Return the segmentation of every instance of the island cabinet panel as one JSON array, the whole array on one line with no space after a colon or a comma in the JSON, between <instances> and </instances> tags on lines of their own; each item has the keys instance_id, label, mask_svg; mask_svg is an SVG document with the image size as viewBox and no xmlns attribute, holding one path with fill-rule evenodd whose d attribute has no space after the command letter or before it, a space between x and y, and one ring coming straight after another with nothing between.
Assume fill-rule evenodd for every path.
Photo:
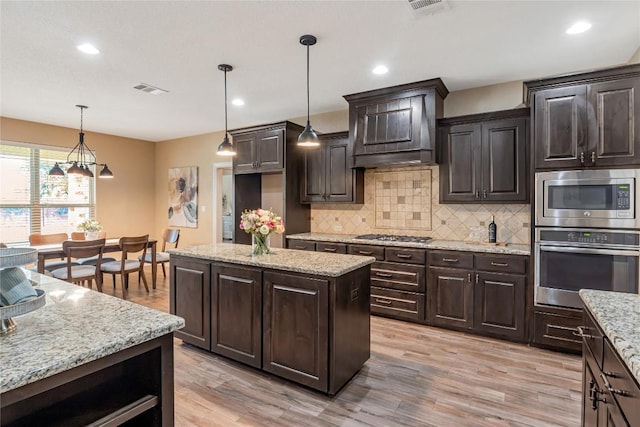
<instances>
[{"instance_id":1,"label":"island cabinet panel","mask_svg":"<svg viewBox=\"0 0 640 427\"><path fill-rule=\"evenodd\" d=\"M262 271L258 269L213 264L212 269L211 313L211 351L258 368L262 367Z\"/></svg>"},{"instance_id":2,"label":"island cabinet panel","mask_svg":"<svg viewBox=\"0 0 640 427\"><path fill-rule=\"evenodd\" d=\"M264 370L316 389L327 390L328 381L329 299L328 280L318 279L289 274L266 271L264 275L264 290L263 313L264 318L263 345L263 366Z\"/></svg>"},{"instance_id":3,"label":"island cabinet panel","mask_svg":"<svg viewBox=\"0 0 640 427\"><path fill-rule=\"evenodd\" d=\"M210 328L211 310L211 269L210 262L183 257L178 257L171 255L170 295L170 312L185 319L185 327L175 332L175 336L186 342L208 350L211 348L211 332Z\"/></svg>"}]
</instances>

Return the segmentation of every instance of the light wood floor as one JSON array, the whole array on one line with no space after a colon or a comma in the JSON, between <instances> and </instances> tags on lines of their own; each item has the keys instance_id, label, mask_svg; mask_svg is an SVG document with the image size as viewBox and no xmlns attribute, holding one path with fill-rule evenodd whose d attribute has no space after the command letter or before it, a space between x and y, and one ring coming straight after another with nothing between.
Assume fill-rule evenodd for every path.
<instances>
[{"instance_id":1,"label":"light wood floor","mask_svg":"<svg viewBox=\"0 0 640 427\"><path fill-rule=\"evenodd\" d=\"M371 357L359 374L336 396L332 398L203 351L175 340L175 410L177 426L405 426L579 426L581 401L581 361L579 357L533 348L527 346L372 316L371 329ZM168 312L169 279L163 280L159 271L159 285L149 295L132 280L129 300ZM104 291L121 297L119 286L113 291L110 278L105 278Z\"/></svg>"}]
</instances>

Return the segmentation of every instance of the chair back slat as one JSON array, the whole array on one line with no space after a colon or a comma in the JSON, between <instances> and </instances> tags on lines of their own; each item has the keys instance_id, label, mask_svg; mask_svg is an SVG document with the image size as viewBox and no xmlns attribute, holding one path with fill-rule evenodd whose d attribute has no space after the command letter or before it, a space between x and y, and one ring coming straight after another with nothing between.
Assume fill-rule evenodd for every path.
<instances>
[{"instance_id":1,"label":"chair back slat","mask_svg":"<svg viewBox=\"0 0 640 427\"><path fill-rule=\"evenodd\" d=\"M149 236L148 234L143 236L129 237L124 237L120 238L119 242L120 248L122 252L122 259L123 263L128 258L128 254L137 254L138 252L142 252L142 257L146 256L146 251L148 244Z\"/></svg>"},{"instance_id":2,"label":"chair back slat","mask_svg":"<svg viewBox=\"0 0 640 427\"><path fill-rule=\"evenodd\" d=\"M105 243L105 239L97 239L99 240L81 241L76 241L72 240L63 242L63 250L68 258L85 258L95 256L101 256L103 252Z\"/></svg>"},{"instance_id":3,"label":"chair back slat","mask_svg":"<svg viewBox=\"0 0 640 427\"><path fill-rule=\"evenodd\" d=\"M166 244L170 244L174 245L173 248L177 248L179 240L180 234L180 229L174 229L168 228L163 230L162 236L163 242L161 251L164 252L166 249Z\"/></svg>"},{"instance_id":4,"label":"chair back slat","mask_svg":"<svg viewBox=\"0 0 640 427\"><path fill-rule=\"evenodd\" d=\"M29 243L32 245L39 245L61 243L67 241L69 237L66 233L57 233L53 234L33 234L29 235Z\"/></svg>"}]
</instances>

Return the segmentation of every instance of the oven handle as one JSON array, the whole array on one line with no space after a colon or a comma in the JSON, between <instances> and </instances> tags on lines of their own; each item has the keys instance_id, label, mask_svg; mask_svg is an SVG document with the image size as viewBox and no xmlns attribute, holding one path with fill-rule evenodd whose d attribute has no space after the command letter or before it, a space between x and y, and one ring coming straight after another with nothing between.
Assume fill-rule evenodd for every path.
<instances>
[{"instance_id":1,"label":"oven handle","mask_svg":"<svg viewBox=\"0 0 640 427\"><path fill-rule=\"evenodd\" d=\"M631 256L640 257L640 252L637 250L626 250L604 249L589 248L579 247L555 246L545 245L539 244L540 251L554 252L575 253L591 254L608 255L612 255Z\"/></svg>"}]
</instances>

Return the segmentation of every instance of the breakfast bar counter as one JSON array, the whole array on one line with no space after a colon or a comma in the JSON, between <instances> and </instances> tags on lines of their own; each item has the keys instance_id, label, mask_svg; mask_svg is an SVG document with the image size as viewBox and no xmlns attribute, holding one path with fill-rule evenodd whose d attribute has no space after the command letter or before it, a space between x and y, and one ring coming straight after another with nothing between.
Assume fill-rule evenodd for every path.
<instances>
[{"instance_id":1,"label":"breakfast bar counter","mask_svg":"<svg viewBox=\"0 0 640 427\"><path fill-rule=\"evenodd\" d=\"M173 332L184 325L183 319L33 272L25 271L26 276L46 293L46 304L37 310L14 318L18 328L13 332L0 337L0 400L3 426L24 425L87 425L98 421L103 423L133 419L146 425L173 425Z\"/></svg>"},{"instance_id":2,"label":"breakfast bar counter","mask_svg":"<svg viewBox=\"0 0 640 427\"><path fill-rule=\"evenodd\" d=\"M331 395L337 393L360 369L370 356L369 282L370 278L370 264L376 260L372 257L319 253L277 248L267 255L251 256L251 246L225 243L190 247L170 250L171 276L170 311L185 318L186 326L175 334L185 342Z\"/></svg>"}]
</instances>

